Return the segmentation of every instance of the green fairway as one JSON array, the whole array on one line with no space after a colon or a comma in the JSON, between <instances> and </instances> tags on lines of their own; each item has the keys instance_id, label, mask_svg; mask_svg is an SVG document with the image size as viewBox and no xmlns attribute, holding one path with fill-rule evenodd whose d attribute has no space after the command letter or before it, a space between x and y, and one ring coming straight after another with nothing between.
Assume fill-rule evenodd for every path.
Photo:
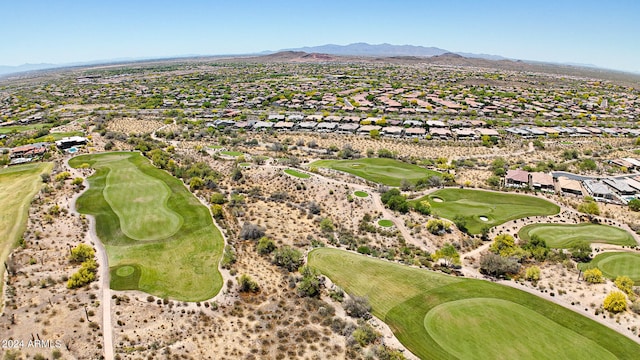
<instances>
[{"instance_id":1,"label":"green fairway","mask_svg":"<svg viewBox=\"0 0 640 360\"><path fill-rule=\"evenodd\" d=\"M284 172L289 175L300 178L305 179L312 177L309 174L294 170L295 169L285 169Z\"/></svg>"},{"instance_id":2,"label":"green fairway","mask_svg":"<svg viewBox=\"0 0 640 360\"><path fill-rule=\"evenodd\" d=\"M392 221L387 219L382 219L378 221L378 225L384 227L390 227L394 225Z\"/></svg>"},{"instance_id":3,"label":"green fairway","mask_svg":"<svg viewBox=\"0 0 640 360\"><path fill-rule=\"evenodd\" d=\"M414 183L418 180L430 176L441 176L439 172L428 170L419 166L388 158L363 158L354 160L321 160L311 163L309 167L317 167L328 168L349 173L367 180L390 186L400 186L402 180L405 179L410 182Z\"/></svg>"},{"instance_id":4,"label":"green fairway","mask_svg":"<svg viewBox=\"0 0 640 360\"><path fill-rule=\"evenodd\" d=\"M4 263L14 247L25 231L29 208L31 201L42 185L40 174L49 173L53 167L52 163L30 163L32 164L21 165L0 169L0 197L2 205L0 207L0 262ZM0 282L0 295L2 291L3 282Z\"/></svg>"},{"instance_id":5,"label":"green fairway","mask_svg":"<svg viewBox=\"0 0 640 360\"><path fill-rule=\"evenodd\" d=\"M448 188L436 191L424 197L411 201L413 203L426 200L431 204L432 212L444 218L452 220L459 216L465 219L468 231L472 234L479 234L485 226L493 227L511 220L532 216L540 216L558 214L560 207L543 199L531 196L477 190Z\"/></svg>"},{"instance_id":6,"label":"green fairway","mask_svg":"<svg viewBox=\"0 0 640 360\"><path fill-rule=\"evenodd\" d=\"M617 227L597 224L584 223L582 224L533 224L523 227L519 232L519 237L524 240L528 240L534 235L545 241L547 245L553 248L569 248L580 242L590 242L604 243L616 245L626 245L635 246L637 244L633 236L626 231Z\"/></svg>"},{"instance_id":7,"label":"green fairway","mask_svg":"<svg viewBox=\"0 0 640 360\"><path fill-rule=\"evenodd\" d=\"M605 252L597 255L591 262L584 264L580 264L580 268L583 270L596 267L601 270L604 276L613 280L617 277L622 275L627 276L633 280L636 285L640 285L640 254L627 252Z\"/></svg>"},{"instance_id":8,"label":"green fairway","mask_svg":"<svg viewBox=\"0 0 640 360\"><path fill-rule=\"evenodd\" d=\"M618 333L577 313L523 291L485 281L455 277L372 258L335 249L324 248L314 250L309 254L308 265L316 268L349 293L368 298L374 315L386 322L404 345L422 359L537 359L546 358L569 359L584 359L586 350L593 359L634 359L640 349L640 345Z\"/></svg>"},{"instance_id":9,"label":"green fairway","mask_svg":"<svg viewBox=\"0 0 640 360\"><path fill-rule=\"evenodd\" d=\"M218 153L229 156L236 157L243 155L243 153L242 152L234 151L221 151Z\"/></svg>"},{"instance_id":10,"label":"green fairway","mask_svg":"<svg viewBox=\"0 0 640 360\"><path fill-rule=\"evenodd\" d=\"M91 187L76 201L79 212L95 216L97 233L104 244L108 254L112 288L118 290L140 290L161 297L168 297L185 301L198 301L208 299L217 294L222 286L222 279L218 266L224 244L221 233L213 223L209 210L198 201L185 187L181 181L154 166L139 153L131 152L110 153L78 156L70 160L70 166L78 167L85 162L97 171L88 180Z\"/></svg>"},{"instance_id":11,"label":"green fairway","mask_svg":"<svg viewBox=\"0 0 640 360\"><path fill-rule=\"evenodd\" d=\"M366 192L362 191L356 191L355 190L354 195L358 197L365 198L369 196L370 195Z\"/></svg>"},{"instance_id":12,"label":"green fairway","mask_svg":"<svg viewBox=\"0 0 640 360\"><path fill-rule=\"evenodd\" d=\"M38 130L44 128L51 128L53 124L37 123L39 124L19 125L15 125L0 127L0 134L17 133L33 130Z\"/></svg>"}]
</instances>

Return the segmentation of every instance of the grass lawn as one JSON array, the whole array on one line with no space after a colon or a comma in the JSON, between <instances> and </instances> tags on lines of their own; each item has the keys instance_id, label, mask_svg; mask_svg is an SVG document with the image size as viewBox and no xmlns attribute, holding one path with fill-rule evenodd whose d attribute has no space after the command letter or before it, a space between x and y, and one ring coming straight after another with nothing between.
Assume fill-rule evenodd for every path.
<instances>
[{"instance_id":1,"label":"grass lawn","mask_svg":"<svg viewBox=\"0 0 640 360\"><path fill-rule=\"evenodd\" d=\"M431 204L432 212L444 218L453 220L458 216L465 218L468 231L472 234L479 234L485 226L493 227L511 220L531 216L540 216L558 214L560 207L550 202L536 197L523 195L467 189L458 189L450 188L436 191L424 197L412 201L412 203L425 200Z\"/></svg>"},{"instance_id":2,"label":"grass lawn","mask_svg":"<svg viewBox=\"0 0 640 360\"><path fill-rule=\"evenodd\" d=\"M224 147L220 145L219 145L209 145L208 148L215 149L220 149Z\"/></svg>"},{"instance_id":3,"label":"grass lawn","mask_svg":"<svg viewBox=\"0 0 640 360\"><path fill-rule=\"evenodd\" d=\"M362 191L356 191L355 190L354 195L358 197L365 198L369 196L370 195L366 192Z\"/></svg>"},{"instance_id":4,"label":"grass lawn","mask_svg":"<svg viewBox=\"0 0 640 360\"><path fill-rule=\"evenodd\" d=\"M229 156L236 157L243 155L243 153L242 152L234 151L221 151L218 153Z\"/></svg>"},{"instance_id":5,"label":"grass lawn","mask_svg":"<svg viewBox=\"0 0 640 360\"><path fill-rule=\"evenodd\" d=\"M372 307L372 313L387 323L402 343L418 357L426 359L531 359L549 358L566 359L584 359L586 350L593 359L635 359L640 349L640 345L620 334L579 314L531 294L512 288L480 280L459 278L334 249L324 248L313 250L309 255L309 264L319 270L348 293L367 297Z\"/></svg>"},{"instance_id":6,"label":"grass lawn","mask_svg":"<svg viewBox=\"0 0 640 360\"><path fill-rule=\"evenodd\" d=\"M378 225L384 227L392 227L394 225L392 221L387 219L382 219L378 221Z\"/></svg>"},{"instance_id":7,"label":"grass lawn","mask_svg":"<svg viewBox=\"0 0 640 360\"><path fill-rule=\"evenodd\" d=\"M294 170L295 169L284 169L286 170L282 170L287 174L296 177L304 179L310 178L311 176L309 174Z\"/></svg>"},{"instance_id":8,"label":"grass lawn","mask_svg":"<svg viewBox=\"0 0 640 360\"><path fill-rule=\"evenodd\" d=\"M363 158L354 160L320 160L312 163L309 167L317 167L328 168L349 173L367 180L390 186L400 186L402 180L405 179L410 182L414 183L418 180L430 176L441 176L439 172L428 170L419 166L402 162L394 159L384 158Z\"/></svg>"},{"instance_id":9,"label":"grass lawn","mask_svg":"<svg viewBox=\"0 0 640 360\"><path fill-rule=\"evenodd\" d=\"M4 134L13 133L13 132L18 133L31 130L38 130L42 128L51 128L53 124L37 123L39 124L19 125L15 125L0 127L0 134Z\"/></svg>"},{"instance_id":10,"label":"grass lawn","mask_svg":"<svg viewBox=\"0 0 640 360\"><path fill-rule=\"evenodd\" d=\"M32 200L35 195L40 189L42 185L40 174L46 173L50 173L53 167L52 163L32 163L29 164L13 166L8 168L0 169L0 197L2 205L0 208L0 262L4 264L5 261L12 250L24 233L28 216L28 211ZM1 300L3 282L0 282L0 301ZM4 266L2 270L4 273Z\"/></svg>"},{"instance_id":11,"label":"grass lawn","mask_svg":"<svg viewBox=\"0 0 640 360\"><path fill-rule=\"evenodd\" d=\"M569 248L578 243L583 241L588 242L606 243L616 245L626 245L635 246L637 244L633 236L626 231L617 227L597 224L584 223L582 224L533 224L523 227L519 232L519 237L524 240L529 240L532 235L536 235L547 243L550 247L557 248Z\"/></svg>"},{"instance_id":12,"label":"grass lawn","mask_svg":"<svg viewBox=\"0 0 640 360\"><path fill-rule=\"evenodd\" d=\"M249 167L253 164L248 162L242 162L244 163L240 163L237 165L244 167Z\"/></svg>"},{"instance_id":13,"label":"grass lawn","mask_svg":"<svg viewBox=\"0 0 640 360\"><path fill-rule=\"evenodd\" d=\"M618 276L624 275L629 277L634 281L636 286L640 284L640 254L625 252L605 252L597 255L591 262L584 264L580 264L580 268L583 270L596 267L600 269L604 276L613 280Z\"/></svg>"},{"instance_id":14,"label":"grass lawn","mask_svg":"<svg viewBox=\"0 0 640 360\"><path fill-rule=\"evenodd\" d=\"M179 180L167 173L154 167L141 154L133 152L117 152L79 156L70 160L70 165L76 167L86 162L97 171L88 179L90 187L77 201L78 211L95 216L97 232L108 253L112 289L119 290L136 289L161 297L168 297L183 301L198 301L208 299L217 294L222 286L222 277L217 268L224 245L221 233L213 223L209 210L198 201Z\"/></svg>"}]
</instances>

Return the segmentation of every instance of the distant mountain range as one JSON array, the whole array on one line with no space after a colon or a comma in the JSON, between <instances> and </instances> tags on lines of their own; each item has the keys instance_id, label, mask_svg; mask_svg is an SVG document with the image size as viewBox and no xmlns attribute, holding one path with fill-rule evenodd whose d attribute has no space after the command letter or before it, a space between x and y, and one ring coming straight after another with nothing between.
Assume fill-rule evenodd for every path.
<instances>
[{"instance_id":1,"label":"distant mountain range","mask_svg":"<svg viewBox=\"0 0 640 360\"><path fill-rule=\"evenodd\" d=\"M361 56L384 57L406 56L423 57L429 57L442 55L448 53L452 53L469 58L478 58L492 60L506 60L507 58L496 55L455 52L435 47L429 47L409 45L394 45L386 43L374 45L366 43L355 43L347 45L340 45L330 44L312 47L306 47L291 49L284 49L279 51L300 51L308 53L321 53L342 56Z\"/></svg>"},{"instance_id":2,"label":"distant mountain range","mask_svg":"<svg viewBox=\"0 0 640 360\"><path fill-rule=\"evenodd\" d=\"M46 69L58 67L61 65L42 63L40 64L25 64L17 66L8 66L0 65L0 75L14 73Z\"/></svg>"}]
</instances>

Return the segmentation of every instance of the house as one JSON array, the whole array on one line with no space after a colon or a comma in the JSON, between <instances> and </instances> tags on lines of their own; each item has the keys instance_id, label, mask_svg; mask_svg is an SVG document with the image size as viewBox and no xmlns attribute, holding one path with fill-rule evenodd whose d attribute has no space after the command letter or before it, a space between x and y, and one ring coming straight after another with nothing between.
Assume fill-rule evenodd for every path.
<instances>
[{"instance_id":1,"label":"house","mask_svg":"<svg viewBox=\"0 0 640 360\"><path fill-rule=\"evenodd\" d=\"M40 143L29 144L16 147L10 150L10 158L31 158L44 155L47 149L47 143L40 142Z\"/></svg>"},{"instance_id":2,"label":"house","mask_svg":"<svg viewBox=\"0 0 640 360\"><path fill-rule=\"evenodd\" d=\"M425 124L421 121L417 120L406 120L403 122L403 126L408 127L421 127Z\"/></svg>"},{"instance_id":3,"label":"house","mask_svg":"<svg viewBox=\"0 0 640 360\"><path fill-rule=\"evenodd\" d=\"M295 123L290 121L282 121L274 124L273 128L279 130L292 130L294 127Z\"/></svg>"},{"instance_id":4,"label":"house","mask_svg":"<svg viewBox=\"0 0 640 360\"><path fill-rule=\"evenodd\" d=\"M604 179L603 182L616 192L619 195L634 195L637 191L631 187L628 183L623 180L619 180L614 178L610 178L608 179Z\"/></svg>"},{"instance_id":5,"label":"house","mask_svg":"<svg viewBox=\"0 0 640 360\"><path fill-rule=\"evenodd\" d=\"M369 135L371 131L375 130L380 131L380 130L382 127L378 125L363 125L358 128L357 133L361 135Z\"/></svg>"},{"instance_id":6,"label":"house","mask_svg":"<svg viewBox=\"0 0 640 360\"><path fill-rule=\"evenodd\" d=\"M446 124L444 122L437 120L428 120L426 123L426 125L430 128L436 127L437 128L442 128L446 127Z\"/></svg>"},{"instance_id":7,"label":"house","mask_svg":"<svg viewBox=\"0 0 640 360\"><path fill-rule=\"evenodd\" d=\"M323 115L319 114L312 114L314 115L309 115L305 118L300 115L293 115L289 117L289 120L292 121L296 121L296 122L304 120L308 121L312 121L319 122L323 120ZM291 118L294 116L296 117L295 120Z\"/></svg>"},{"instance_id":8,"label":"house","mask_svg":"<svg viewBox=\"0 0 640 360\"><path fill-rule=\"evenodd\" d=\"M389 126L382 129L382 134L386 136L396 137L400 137L403 135L404 129L403 127L395 126Z\"/></svg>"},{"instance_id":9,"label":"house","mask_svg":"<svg viewBox=\"0 0 640 360\"><path fill-rule=\"evenodd\" d=\"M529 174L529 184L531 188L538 190L553 192L555 191L553 177L549 174L538 172L533 172Z\"/></svg>"},{"instance_id":10,"label":"house","mask_svg":"<svg viewBox=\"0 0 640 360\"><path fill-rule=\"evenodd\" d=\"M480 128L476 129L476 131L480 136L482 136L499 137L500 135L498 131L494 129Z\"/></svg>"},{"instance_id":11,"label":"house","mask_svg":"<svg viewBox=\"0 0 640 360\"><path fill-rule=\"evenodd\" d=\"M338 123L332 122L322 122L317 124L316 129L319 132L331 132L335 131L338 126Z\"/></svg>"},{"instance_id":12,"label":"house","mask_svg":"<svg viewBox=\"0 0 640 360\"><path fill-rule=\"evenodd\" d=\"M252 128L254 130L264 130L273 128L274 124L275 123L263 121L259 121L255 123Z\"/></svg>"},{"instance_id":13,"label":"house","mask_svg":"<svg viewBox=\"0 0 640 360\"><path fill-rule=\"evenodd\" d=\"M236 123L234 122L236 121L219 119L212 122L208 122L205 124L207 127L211 127L224 128L228 126L232 126Z\"/></svg>"},{"instance_id":14,"label":"house","mask_svg":"<svg viewBox=\"0 0 640 360\"><path fill-rule=\"evenodd\" d=\"M640 169L640 161L636 159L632 158L625 158L621 159L631 164L633 166L628 168L630 169L628 170L636 169Z\"/></svg>"},{"instance_id":15,"label":"house","mask_svg":"<svg viewBox=\"0 0 640 360\"><path fill-rule=\"evenodd\" d=\"M572 179L565 177L557 177L557 187L562 193L576 195L580 196L583 195L583 189L580 181Z\"/></svg>"},{"instance_id":16,"label":"house","mask_svg":"<svg viewBox=\"0 0 640 360\"><path fill-rule=\"evenodd\" d=\"M337 131L339 133L347 134L348 133L354 133L361 126L357 123L343 123L338 126Z\"/></svg>"},{"instance_id":17,"label":"house","mask_svg":"<svg viewBox=\"0 0 640 360\"><path fill-rule=\"evenodd\" d=\"M285 115L277 114L269 114L267 120L272 121L284 121L285 119Z\"/></svg>"},{"instance_id":18,"label":"house","mask_svg":"<svg viewBox=\"0 0 640 360\"><path fill-rule=\"evenodd\" d=\"M613 192L608 188L606 184L601 181L595 180L584 180L583 183L585 187L588 192L594 199L602 201L610 201L615 199Z\"/></svg>"},{"instance_id":19,"label":"house","mask_svg":"<svg viewBox=\"0 0 640 360\"><path fill-rule=\"evenodd\" d=\"M429 134L433 137L431 138L445 139L449 139L453 136L450 130L445 128L429 128Z\"/></svg>"},{"instance_id":20,"label":"house","mask_svg":"<svg viewBox=\"0 0 640 360\"><path fill-rule=\"evenodd\" d=\"M518 169L515 170L508 170L505 176L505 186L516 187L529 187L529 172Z\"/></svg>"},{"instance_id":21,"label":"house","mask_svg":"<svg viewBox=\"0 0 640 360\"><path fill-rule=\"evenodd\" d=\"M626 178L624 181L631 187L636 190L637 193L640 193L640 181L630 178Z\"/></svg>"},{"instance_id":22,"label":"house","mask_svg":"<svg viewBox=\"0 0 640 360\"><path fill-rule=\"evenodd\" d=\"M88 141L88 139L84 137L77 136L74 136L70 137L66 137L59 140L55 142L56 146L60 149L65 150L63 149L68 149L74 146L83 145L85 145Z\"/></svg>"},{"instance_id":23,"label":"house","mask_svg":"<svg viewBox=\"0 0 640 360\"><path fill-rule=\"evenodd\" d=\"M473 129L467 128L455 128L451 131L456 135L456 138L460 140L469 139L474 139L477 137L476 133Z\"/></svg>"},{"instance_id":24,"label":"house","mask_svg":"<svg viewBox=\"0 0 640 360\"><path fill-rule=\"evenodd\" d=\"M404 132L405 136L410 137L424 137L426 133L426 129L421 127L409 127L411 128L406 128Z\"/></svg>"},{"instance_id":25,"label":"house","mask_svg":"<svg viewBox=\"0 0 640 360\"><path fill-rule=\"evenodd\" d=\"M292 115L290 115L287 117L287 121L290 122L297 122L302 121L306 118L302 115L296 114ZM317 115L321 120L322 116L321 115ZM314 115L309 115L312 116Z\"/></svg>"},{"instance_id":26,"label":"house","mask_svg":"<svg viewBox=\"0 0 640 360\"><path fill-rule=\"evenodd\" d=\"M305 121L297 124L297 129L301 131L310 131L314 129L320 123L313 121Z\"/></svg>"}]
</instances>

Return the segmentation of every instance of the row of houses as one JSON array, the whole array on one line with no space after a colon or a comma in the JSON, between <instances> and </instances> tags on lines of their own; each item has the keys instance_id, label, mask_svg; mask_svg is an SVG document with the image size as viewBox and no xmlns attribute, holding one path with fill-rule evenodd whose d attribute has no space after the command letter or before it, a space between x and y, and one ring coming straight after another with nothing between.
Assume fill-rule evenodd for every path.
<instances>
[{"instance_id":1,"label":"row of houses","mask_svg":"<svg viewBox=\"0 0 640 360\"><path fill-rule=\"evenodd\" d=\"M27 163L40 159L46 154L51 144L46 142L37 142L39 143L27 144L9 149L10 162L9 165L15 165ZM75 146L84 145L87 143L88 139L84 137L76 136L71 137L65 137L55 142L56 147L62 150L67 150Z\"/></svg>"},{"instance_id":2,"label":"row of houses","mask_svg":"<svg viewBox=\"0 0 640 360\"><path fill-rule=\"evenodd\" d=\"M242 129L258 131L267 130L294 131L328 133L369 135L373 131L377 131L381 136L398 137L420 138L428 136L438 139L476 139L484 136L499 137L500 135L496 130L485 128L467 129L469 128L455 128L451 129L440 127L432 127L428 128L413 126L407 122L406 126L393 125L383 126L368 122L361 124L358 122L328 122L306 121L299 122L285 121L274 122L266 121L241 121L237 122L229 120L218 120L206 123L209 127Z\"/></svg>"},{"instance_id":3,"label":"row of houses","mask_svg":"<svg viewBox=\"0 0 640 360\"><path fill-rule=\"evenodd\" d=\"M621 178L589 179L580 180L563 176L556 177L550 174L539 172L529 172L519 169L514 170L508 170L504 180L505 187L525 188L554 193L570 194L580 196L590 196L598 201L625 204L632 199L636 198L640 198L640 176Z\"/></svg>"},{"instance_id":4,"label":"row of houses","mask_svg":"<svg viewBox=\"0 0 640 360\"><path fill-rule=\"evenodd\" d=\"M511 127L504 129L507 135L518 136L526 138L530 138L556 136L580 137L595 136L640 136L640 129L620 128L594 127L563 127L559 126L555 127L538 127L523 126L519 127Z\"/></svg>"}]
</instances>

